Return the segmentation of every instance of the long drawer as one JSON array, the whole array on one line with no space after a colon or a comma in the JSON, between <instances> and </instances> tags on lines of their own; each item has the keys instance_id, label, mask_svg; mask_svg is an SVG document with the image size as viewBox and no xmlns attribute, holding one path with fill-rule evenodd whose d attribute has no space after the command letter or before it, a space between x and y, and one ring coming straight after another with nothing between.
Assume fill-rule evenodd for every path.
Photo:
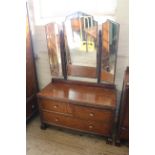
<instances>
[{"instance_id":1,"label":"long drawer","mask_svg":"<svg viewBox=\"0 0 155 155\"><path fill-rule=\"evenodd\" d=\"M75 118L68 116L60 115L52 112L48 112L42 111L42 116L43 122L50 124L54 124L62 126L67 127L74 129L78 129L84 131L91 132L103 135L110 135L111 133L111 123L107 124L109 123L98 123L94 121L88 121Z\"/></svg>"},{"instance_id":2,"label":"long drawer","mask_svg":"<svg viewBox=\"0 0 155 155\"><path fill-rule=\"evenodd\" d=\"M112 121L113 117L113 111L100 109L93 108L89 107L74 105L70 105L72 108L74 117L87 120L97 121L101 121L105 123L107 122L108 123Z\"/></svg>"}]
</instances>

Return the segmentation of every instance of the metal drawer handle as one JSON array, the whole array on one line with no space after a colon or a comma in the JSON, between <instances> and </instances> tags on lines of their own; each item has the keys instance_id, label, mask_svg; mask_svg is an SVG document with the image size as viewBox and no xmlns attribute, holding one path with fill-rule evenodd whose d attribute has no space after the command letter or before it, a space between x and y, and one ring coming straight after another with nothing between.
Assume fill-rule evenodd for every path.
<instances>
[{"instance_id":1,"label":"metal drawer handle","mask_svg":"<svg viewBox=\"0 0 155 155\"><path fill-rule=\"evenodd\" d=\"M56 109L57 107L58 109L58 105L57 105L52 106Z\"/></svg>"},{"instance_id":2,"label":"metal drawer handle","mask_svg":"<svg viewBox=\"0 0 155 155\"><path fill-rule=\"evenodd\" d=\"M89 113L89 116L93 117L94 115L94 113Z\"/></svg>"},{"instance_id":3,"label":"metal drawer handle","mask_svg":"<svg viewBox=\"0 0 155 155\"><path fill-rule=\"evenodd\" d=\"M93 127L93 125L89 125L89 129L92 129Z\"/></svg>"},{"instance_id":4,"label":"metal drawer handle","mask_svg":"<svg viewBox=\"0 0 155 155\"><path fill-rule=\"evenodd\" d=\"M55 118L55 121L58 122L60 120L57 118Z\"/></svg>"}]
</instances>

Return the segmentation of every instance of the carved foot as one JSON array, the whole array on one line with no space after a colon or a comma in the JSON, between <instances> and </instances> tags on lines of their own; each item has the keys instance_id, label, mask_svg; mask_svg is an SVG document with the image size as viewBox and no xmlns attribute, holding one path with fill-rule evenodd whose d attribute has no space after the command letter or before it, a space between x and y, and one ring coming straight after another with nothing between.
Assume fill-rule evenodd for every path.
<instances>
[{"instance_id":1,"label":"carved foot","mask_svg":"<svg viewBox=\"0 0 155 155\"><path fill-rule=\"evenodd\" d=\"M107 144L113 145L112 144L113 141L111 137L108 137L106 143Z\"/></svg>"},{"instance_id":2,"label":"carved foot","mask_svg":"<svg viewBox=\"0 0 155 155\"><path fill-rule=\"evenodd\" d=\"M46 124L42 123L40 127L42 130L46 130L47 126Z\"/></svg>"}]
</instances>

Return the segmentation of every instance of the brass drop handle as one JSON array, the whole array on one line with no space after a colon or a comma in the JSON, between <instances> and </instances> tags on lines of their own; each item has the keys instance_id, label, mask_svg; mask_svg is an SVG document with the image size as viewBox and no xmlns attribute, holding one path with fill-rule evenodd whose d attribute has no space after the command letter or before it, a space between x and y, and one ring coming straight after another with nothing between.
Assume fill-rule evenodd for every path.
<instances>
[{"instance_id":1,"label":"brass drop handle","mask_svg":"<svg viewBox=\"0 0 155 155\"><path fill-rule=\"evenodd\" d=\"M91 112L90 114L89 112L89 116L93 117L94 115L95 114Z\"/></svg>"},{"instance_id":2,"label":"brass drop handle","mask_svg":"<svg viewBox=\"0 0 155 155\"><path fill-rule=\"evenodd\" d=\"M93 127L93 125L89 125L89 129L92 129Z\"/></svg>"},{"instance_id":3,"label":"brass drop handle","mask_svg":"<svg viewBox=\"0 0 155 155\"><path fill-rule=\"evenodd\" d=\"M55 121L58 122L60 120L57 118L55 118Z\"/></svg>"},{"instance_id":4,"label":"brass drop handle","mask_svg":"<svg viewBox=\"0 0 155 155\"><path fill-rule=\"evenodd\" d=\"M56 109L57 107L58 109L58 105L57 105L52 106Z\"/></svg>"}]
</instances>

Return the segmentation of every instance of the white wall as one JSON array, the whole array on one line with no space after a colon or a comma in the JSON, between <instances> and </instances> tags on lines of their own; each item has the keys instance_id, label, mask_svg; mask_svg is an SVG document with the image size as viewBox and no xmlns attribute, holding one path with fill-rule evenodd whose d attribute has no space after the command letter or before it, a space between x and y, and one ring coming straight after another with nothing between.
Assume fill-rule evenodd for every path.
<instances>
[{"instance_id":1,"label":"white wall","mask_svg":"<svg viewBox=\"0 0 155 155\"><path fill-rule=\"evenodd\" d=\"M118 0L118 6L116 12L116 19L117 21L120 25L119 43L118 48L118 56L117 63L116 78L116 82L118 90L121 90L122 88L123 77L125 68L129 65L129 4L128 0Z\"/></svg>"},{"instance_id":2,"label":"white wall","mask_svg":"<svg viewBox=\"0 0 155 155\"><path fill-rule=\"evenodd\" d=\"M128 0L118 0L118 6L116 10L116 19L117 21L120 25L120 30L119 45L118 50L119 48L118 55L123 56L124 56L128 57L129 53L128 50L129 52L129 4Z\"/></svg>"},{"instance_id":3,"label":"white wall","mask_svg":"<svg viewBox=\"0 0 155 155\"><path fill-rule=\"evenodd\" d=\"M120 27L119 41L118 50L117 64L116 73L116 79L117 93L117 102L119 106L120 102L121 92L122 88L124 72L127 66L129 66L129 1L127 0L118 0L118 6L116 12L116 19L117 21L120 25ZM116 107L118 108L120 106ZM117 110L118 113L118 109Z\"/></svg>"},{"instance_id":4,"label":"white wall","mask_svg":"<svg viewBox=\"0 0 155 155\"><path fill-rule=\"evenodd\" d=\"M32 36L33 47L35 58L36 68L38 81L39 87L39 89L41 89L47 85L51 80L50 66L49 63L48 52L46 40L45 31L43 26L39 26L35 25L33 2L32 0L28 0L28 8L29 12L30 24Z\"/></svg>"},{"instance_id":5,"label":"white wall","mask_svg":"<svg viewBox=\"0 0 155 155\"><path fill-rule=\"evenodd\" d=\"M35 60L36 64L38 78L39 86L40 90L41 89L48 84L51 80L50 68L49 64L48 55L47 45L46 43L44 27L42 26L36 26L34 23L34 12L32 0L28 0L28 4L30 19L32 35L33 46L35 55L38 58ZM118 6L116 12L116 20L120 25L120 33L119 38L118 55L117 63L116 80L116 84L120 95L120 91L122 87L123 77L124 71L127 65L128 65L129 41L129 16L128 9L129 11L128 4L128 0L118 0Z\"/></svg>"}]
</instances>

